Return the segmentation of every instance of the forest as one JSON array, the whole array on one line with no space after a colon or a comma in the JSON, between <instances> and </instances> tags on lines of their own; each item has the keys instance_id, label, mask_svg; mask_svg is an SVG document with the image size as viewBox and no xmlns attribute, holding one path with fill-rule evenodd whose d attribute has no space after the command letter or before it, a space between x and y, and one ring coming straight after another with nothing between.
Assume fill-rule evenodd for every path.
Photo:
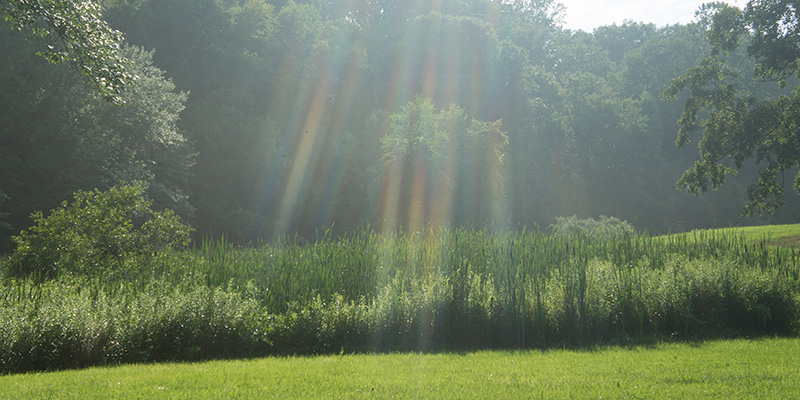
<instances>
[{"instance_id":1,"label":"forest","mask_svg":"<svg viewBox=\"0 0 800 400\"><path fill-rule=\"evenodd\" d=\"M0 33L0 375L127 363L381 352L460 352L490 349L594 349L605 346L797 335L800 329L800 223L800 155L800 17L793 0L751 0L743 9L718 3L701 6L693 23L662 27L632 22L579 32L563 28L560 4L551 0L118 0L80 1L0 0L5 28ZM736 362L736 366L759 372L759 365Z\"/></svg>"},{"instance_id":2,"label":"forest","mask_svg":"<svg viewBox=\"0 0 800 400\"><path fill-rule=\"evenodd\" d=\"M104 190L124 184L142 184L156 209L172 209L193 231L195 242L210 237L241 244L273 241L280 237L313 238L323 231L338 236L366 229L414 232L431 227L517 229L549 226L559 217L595 218L608 215L631 223L638 230L657 234L712 227L800 222L800 201L783 174L797 174L796 163L775 170L768 155L730 157L727 167L709 172L707 180L691 180L709 164L695 163L703 156L701 135L681 117L700 96L686 81L712 53L725 59L717 87L735 87L751 104L790 97L796 80L791 73L774 79L756 79L763 63L749 49L762 37L746 33L721 51L714 43L714 18L724 14L724 6L705 5L691 24L660 27L636 22L601 27L589 33L562 28L559 3L549 0L406 0L102 0L103 18L124 36L120 50L135 81L120 91L124 104L106 99L69 63L50 63L42 54L49 42L18 29L0 29L0 234L0 249L10 251L12 237L33 224L32 213L52 210L79 190ZM717 121L707 103L693 114L705 121ZM796 156L796 143L785 146Z\"/></svg>"}]
</instances>

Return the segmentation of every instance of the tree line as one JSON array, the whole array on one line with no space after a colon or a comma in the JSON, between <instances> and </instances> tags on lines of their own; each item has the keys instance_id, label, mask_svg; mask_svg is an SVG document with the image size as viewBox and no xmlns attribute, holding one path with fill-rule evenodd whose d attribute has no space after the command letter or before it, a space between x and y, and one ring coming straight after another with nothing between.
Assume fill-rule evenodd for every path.
<instances>
[{"instance_id":1,"label":"tree line","mask_svg":"<svg viewBox=\"0 0 800 400\"><path fill-rule=\"evenodd\" d=\"M40 28L0 29L0 206L3 244L31 223L31 212L51 209L79 190L105 189L124 183L144 184L155 208L170 208L195 228L197 237L220 236L242 243L295 234L310 237L327 228L340 235L367 225L382 230L425 228L429 224L497 228L551 224L558 216L613 216L655 233L715 225L800 221L797 193L783 190L782 176L796 169L799 150L788 115L794 98L793 30L770 31L758 9L707 5L692 24L660 27L634 22L600 27L590 33L562 28L559 5L551 0L445 0L441 1L337 0L104 0L102 17L110 29L125 35L118 52L105 57L124 61L126 69L104 75L47 60L81 62L68 45L61 52ZM7 16L11 5L28 2L0 1ZM774 5L774 19L787 12ZM697 197L685 194L720 189ZM770 129L771 121L787 121Z\"/></svg>"}]
</instances>

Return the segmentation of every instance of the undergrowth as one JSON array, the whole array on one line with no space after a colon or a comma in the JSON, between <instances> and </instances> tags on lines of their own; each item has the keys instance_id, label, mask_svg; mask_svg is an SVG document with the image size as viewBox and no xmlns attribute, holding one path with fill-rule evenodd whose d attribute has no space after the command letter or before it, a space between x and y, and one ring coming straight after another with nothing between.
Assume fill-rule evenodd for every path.
<instances>
[{"instance_id":1,"label":"undergrowth","mask_svg":"<svg viewBox=\"0 0 800 400\"><path fill-rule=\"evenodd\" d=\"M292 240L252 247L237 247L223 240L206 242L195 250L164 250L131 255L112 269L72 267L49 279L16 276L5 270L0 292L0 371L7 373L130 362L264 356L270 355L400 351L455 351L485 348L544 348L743 335L796 334L800 331L800 253L795 249L754 245L733 234L697 233L656 239L641 235L604 239L581 235L555 235L539 231L496 232L460 230L441 230L405 235L363 231L344 239L325 234L307 245Z\"/></svg>"}]
</instances>

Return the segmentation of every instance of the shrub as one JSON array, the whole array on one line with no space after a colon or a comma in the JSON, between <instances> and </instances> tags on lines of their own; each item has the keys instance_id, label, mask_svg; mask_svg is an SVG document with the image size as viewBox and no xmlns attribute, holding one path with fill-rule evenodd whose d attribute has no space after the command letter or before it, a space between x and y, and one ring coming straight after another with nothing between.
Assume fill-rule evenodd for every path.
<instances>
[{"instance_id":1,"label":"shrub","mask_svg":"<svg viewBox=\"0 0 800 400\"><path fill-rule=\"evenodd\" d=\"M556 223L549 226L555 233L564 236L578 234L590 237L596 239L612 240L635 235L635 229L629 222L613 217L601 215L596 219L592 218L580 219L575 215L567 217L556 217Z\"/></svg>"},{"instance_id":2,"label":"shrub","mask_svg":"<svg viewBox=\"0 0 800 400\"><path fill-rule=\"evenodd\" d=\"M16 282L29 290L10 292L0 285L0 374L30 371L75 368L124 362L136 362L240 357L265 354L269 347L264 343L265 337L256 333L262 325L257 319L261 313L257 302L246 293L241 293L229 288L208 288L191 281L177 286L153 282L142 288L122 286L112 293L102 288L105 282L102 278L64 277L33 285L28 279Z\"/></svg>"},{"instance_id":3,"label":"shrub","mask_svg":"<svg viewBox=\"0 0 800 400\"><path fill-rule=\"evenodd\" d=\"M800 285L796 268L800 263L800 253L768 248L755 253L731 236L687 236L657 241L645 235L605 241L576 236L558 237L532 232L493 235L482 232L459 231L395 236L362 235L350 240L322 240L312 244L282 243L247 249L222 242L191 251L166 251L125 260L123 272L88 275L63 274L42 283L30 278L0 279L0 374L114 363L301 354L322 354L373 351L468 351L485 348L568 347L768 334L797 334L800 329Z\"/></svg>"},{"instance_id":4,"label":"shrub","mask_svg":"<svg viewBox=\"0 0 800 400\"><path fill-rule=\"evenodd\" d=\"M107 191L77 191L71 203L65 202L45 216L40 212L33 213L34 226L11 238L16 247L6 263L11 274L18 276L37 275L41 277L51 277L60 272L78 273L88 268L109 268L122 265L123 261L149 254L161 249L185 247L188 243L191 228L181 223L171 210L155 211L151 209L152 202L145 197L143 186L127 186L113 187Z\"/></svg>"}]
</instances>

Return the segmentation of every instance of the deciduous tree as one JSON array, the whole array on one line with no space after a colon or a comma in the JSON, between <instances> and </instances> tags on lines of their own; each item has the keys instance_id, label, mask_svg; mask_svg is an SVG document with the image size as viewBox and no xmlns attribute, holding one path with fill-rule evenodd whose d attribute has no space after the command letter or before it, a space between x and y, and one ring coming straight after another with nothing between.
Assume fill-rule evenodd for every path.
<instances>
[{"instance_id":1,"label":"deciduous tree","mask_svg":"<svg viewBox=\"0 0 800 400\"><path fill-rule=\"evenodd\" d=\"M750 0L744 10L723 4L713 4L704 8L700 20L706 25L711 51L697 66L691 68L673 82L663 93L664 97L674 99L685 90L690 91L679 122L678 145L683 146L691 141L692 134L702 127L702 135L699 141L700 159L678 180L678 185L695 194L720 187L726 180L727 175L734 174L743 167L747 160L754 159L760 166L759 178L746 190L750 201L743 212L747 215L774 211L784 205L783 197L785 176L800 164L800 84L791 91L765 98L743 89L742 81L737 79L741 73L732 64L732 53L742 45L746 45L747 53L756 61L751 71L745 72L765 85L773 85L773 91L784 87L794 79L800 64L800 24L795 0ZM800 193L800 173L795 178L794 188Z\"/></svg>"},{"instance_id":2,"label":"deciduous tree","mask_svg":"<svg viewBox=\"0 0 800 400\"><path fill-rule=\"evenodd\" d=\"M0 9L8 26L27 33L31 41L40 46L39 54L51 62L68 62L89 78L101 95L117 103L124 103L124 99L119 95L124 86L134 80L135 76L126 67L126 61L121 52L123 34L111 28L102 17L102 8L96 1L46 0L0 0Z\"/></svg>"},{"instance_id":3,"label":"deciduous tree","mask_svg":"<svg viewBox=\"0 0 800 400\"><path fill-rule=\"evenodd\" d=\"M9 215L7 220L16 232L27 226L29 213L50 209L67 198L76 190L103 189L126 183L141 183L149 187L148 193L158 208L171 208L185 218L190 218L194 209L189 205L186 189L193 160L193 147L182 130L177 127L177 121L187 97L186 93L176 93L173 83L163 77L163 72L152 65L152 53L133 47L125 47L122 54L129 60L128 68L140 78L119 93L128 103L122 108L97 96L88 83L75 71L63 65L51 65L35 55L20 32L1 30L0 36L0 133L0 187L9 198L2 206ZM5 246L8 233L0 234L0 248Z\"/></svg>"}]
</instances>

